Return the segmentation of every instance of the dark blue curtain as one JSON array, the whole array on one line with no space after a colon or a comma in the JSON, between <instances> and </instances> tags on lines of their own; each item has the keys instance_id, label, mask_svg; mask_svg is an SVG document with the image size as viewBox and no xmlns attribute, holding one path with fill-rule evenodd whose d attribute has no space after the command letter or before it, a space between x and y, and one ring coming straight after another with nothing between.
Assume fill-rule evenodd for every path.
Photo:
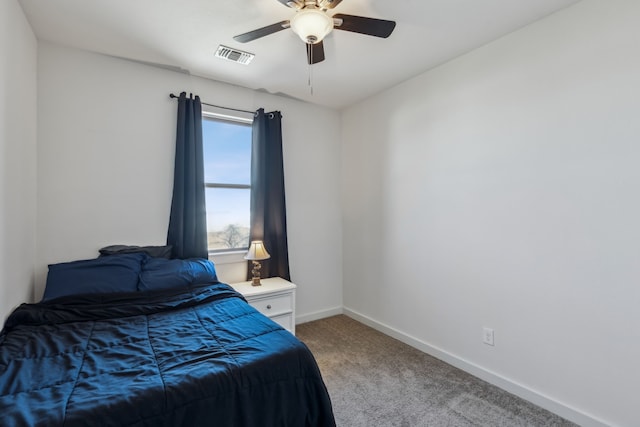
<instances>
[{"instance_id":1,"label":"dark blue curtain","mask_svg":"<svg viewBox=\"0 0 640 427\"><path fill-rule=\"evenodd\" d=\"M284 180L281 122L282 117L280 111L265 113L263 109L259 109L255 115L252 127L251 199L251 217L250 240L262 240L272 258L262 261L262 277L281 277L290 281L286 224L286 210ZM250 264L247 270L247 280L251 279Z\"/></svg>"},{"instance_id":2,"label":"dark blue curtain","mask_svg":"<svg viewBox=\"0 0 640 427\"><path fill-rule=\"evenodd\" d=\"M182 259L191 258L208 258L204 176L201 103L199 97L191 95L187 98L186 93L182 92L178 99L178 108L173 196L167 238L167 244L173 246L173 257Z\"/></svg>"}]
</instances>

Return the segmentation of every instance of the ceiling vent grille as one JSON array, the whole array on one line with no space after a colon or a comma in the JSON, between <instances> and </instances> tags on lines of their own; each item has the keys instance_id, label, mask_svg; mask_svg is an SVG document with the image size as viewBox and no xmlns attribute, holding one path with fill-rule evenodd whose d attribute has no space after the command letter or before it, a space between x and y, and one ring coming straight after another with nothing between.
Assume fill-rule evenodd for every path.
<instances>
[{"instance_id":1,"label":"ceiling vent grille","mask_svg":"<svg viewBox=\"0 0 640 427\"><path fill-rule=\"evenodd\" d=\"M217 50L215 54L216 57L246 65L250 63L255 56L254 54L231 48L226 46L220 45Z\"/></svg>"}]
</instances>

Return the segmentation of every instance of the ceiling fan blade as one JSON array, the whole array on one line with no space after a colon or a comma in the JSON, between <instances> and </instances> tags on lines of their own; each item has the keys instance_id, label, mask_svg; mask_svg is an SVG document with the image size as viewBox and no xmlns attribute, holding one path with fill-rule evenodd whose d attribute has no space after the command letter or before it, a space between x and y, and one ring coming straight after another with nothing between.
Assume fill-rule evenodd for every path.
<instances>
[{"instance_id":1,"label":"ceiling fan blade","mask_svg":"<svg viewBox=\"0 0 640 427\"><path fill-rule=\"evenodd\" d=\"M264 27L238 35L234 36L233 39L239 42L244 43L275 33L289 27L289 21L287 20Z\"/></svg>"},{"instance_id":2,"label":"ceiling fan blade","mask_svg":"<svg viewBox=\"0 0 640 427\"><path fill-rule=\"evenodd\" d=\"M389 37L397 24L393 21L342 14L337 14L333 16L333 20L340 20L343 22L339 25L335 25L335 29L347 31L384 38Z\"/></svg>"},{"instance_id":3,"label":"ceiling fan blade","mask_svg":"<svg viewBox=\"0 0 640 427\"><path fill-rule=\"evenodd\" d=\"M342 0L320 0L319 2L318 0L318 5L320 8L327 9L332 9L342 2Z\"/></svg>"},{"instance_id":4,"label":"ceiling fan blade","mask_svg":"<svg viewBox=\"0 0 640 427\"><path fill-rule=\"evenodd\" d=\"M323 42L321 41L315 44L306 44L307 56L308 60L308 64L312 65L321 62L325 60Z\"/></svg>"}]
</instances>

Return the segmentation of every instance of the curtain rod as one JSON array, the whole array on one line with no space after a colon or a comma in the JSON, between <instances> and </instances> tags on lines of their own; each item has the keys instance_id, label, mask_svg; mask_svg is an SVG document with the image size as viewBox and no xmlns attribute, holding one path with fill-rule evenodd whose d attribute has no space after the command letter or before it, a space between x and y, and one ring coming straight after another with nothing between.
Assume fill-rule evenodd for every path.
<instances>
[{"instance_id":1,"label":"curtain rod","mask_svg":"<svg viewBox=\"0 0 640 427\"><path fill-rule=\"evenodd\" d=\"M255 111L251 111L226 107L218 105L211 104L203 102L201 102L201 104L213 107L220 108L233 111L243 112L251 114L255 114ZM170 93L170 98L174 98L178 99L180 97L178 96L177 96L172 93Z\"/></svg>"}]
</instances>

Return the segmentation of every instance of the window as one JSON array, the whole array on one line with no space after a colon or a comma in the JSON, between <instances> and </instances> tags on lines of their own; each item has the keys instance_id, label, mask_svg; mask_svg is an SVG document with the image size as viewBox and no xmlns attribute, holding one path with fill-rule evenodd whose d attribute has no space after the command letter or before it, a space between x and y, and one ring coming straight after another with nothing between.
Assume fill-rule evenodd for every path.
<instances>
[{"instance_id":1,"label":"window","mask_svg":"<svg viewBox=\"0 0 640 427\"><path fill-rule=\"evenodd\" d=\"M203 112L203 124L204 166L207 220L208 246L210 253L246 250L249 244L251 178L251 118L223 116L208 112Z\"/></svg>"}]
</instances>

